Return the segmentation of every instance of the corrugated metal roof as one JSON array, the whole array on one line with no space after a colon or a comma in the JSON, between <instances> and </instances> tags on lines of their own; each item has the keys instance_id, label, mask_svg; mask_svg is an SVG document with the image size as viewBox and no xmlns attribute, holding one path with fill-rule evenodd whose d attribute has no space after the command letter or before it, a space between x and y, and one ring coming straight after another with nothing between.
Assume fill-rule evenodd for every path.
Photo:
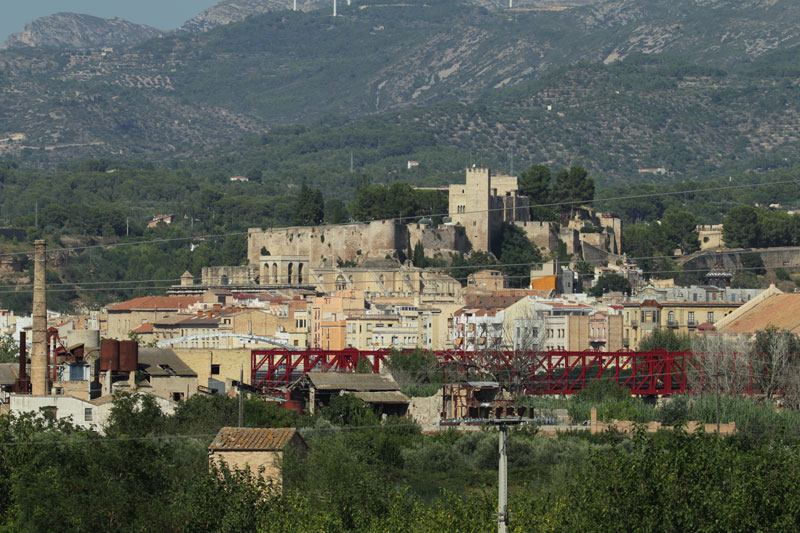
<instances>
[{"instance_id":1,"label":"corrugated metal roof","mask_svg":"<svg viewBox=\"0 0 800 533\"><path fill-rule=\"evenodd\" d=\"M383 391L379 392L357 392L353 393L354 396L368 403L383 404L409 404L410 400L406 395L399 391Z\"/></svg>"},{"instance_id":2,"label":"corrugated metal roof","mask_svg":"<svg viewBox=\"0 0 800 533\"><path fill-rule=\"evenodd\" d=\"M307 375L316 389L325 390L374 391L396 391L400 388L391 375L387 374L371 374L341 373L329 372L325 373L317 372L312 372Z\"/></svg>"},{"instance_id":3,"label":"corrugated metal roof","mask_svg":"<svg viewBox=\"0 0 800 533\"><path fill-rule=\"evenodd\" d=\"M11 363L5 364L0 364L0 386L10 386L15 384L16 378L16 373L14 369L17 364Z\"/></svg>"},{"instance_id":4,"label":"corrugated metal roof","mask_svg":"<svg viewBox=\"0 0 800 533\"><path fill-rule=\"evenodd\" d=\"M232 451L236 450L259 451L273 451L282 450L297 433L296 428L244 428L222 427L209 447L211 451Z\"/></svg>"}]
</instances>

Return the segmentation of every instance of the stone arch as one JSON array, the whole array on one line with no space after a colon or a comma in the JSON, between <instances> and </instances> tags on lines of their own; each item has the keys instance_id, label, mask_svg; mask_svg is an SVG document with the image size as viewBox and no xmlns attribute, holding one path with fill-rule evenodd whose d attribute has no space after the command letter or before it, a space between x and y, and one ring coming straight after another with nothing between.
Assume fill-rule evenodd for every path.
<instances>
[{"instance_id":1,"label":"stone arch","mask_svg":"<svg viewBox=\"0 0 800 533\"><path fill-rule=\"evenodd\" d=\"M340 274L337 278L335 284L337 290L342 290L346 289L346 285L347 285L346 281L343 275Z\"/></svg>"},{"instance_id":2,"label":"stone arch","mask_svg":"<svg viewBox=\"0 0 800 533\"><path fill-rule=\"evenodd\" d=\"M297 283L302 285L303 281L303 263L299 263L298 265L297 272Z\"/></svg>"},{"instance_id":3,"label":"stone arch","mask_svg":"<svg viewBox=\"0 0 800 533\"><path fill-rule=\"evenodd\" d=\"M287 266L287 283L291 285L294 281L294 267L293 263L289 262Z\"/></svg>"},{"instance_id":4,"label":"stone arch","mask_svg":"<svg viewBox=\"0 0 800 533\"><path fill-rule=\"evenodd\" d=\"M272 283L276 285L279 281L278 277L279 279L278 267L277 263L273 263L272 266Z\"/></svg>"}]
</instances>

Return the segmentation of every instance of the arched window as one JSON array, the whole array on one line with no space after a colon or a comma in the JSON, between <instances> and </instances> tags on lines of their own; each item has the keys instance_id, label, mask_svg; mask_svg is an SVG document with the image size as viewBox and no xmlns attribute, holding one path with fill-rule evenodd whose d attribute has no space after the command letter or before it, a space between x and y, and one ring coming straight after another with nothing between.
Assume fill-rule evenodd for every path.
<instances>
[{"instance_id":1,"label":"arched window","mask_svg":"<svg viewBox=\"0 0 800 533\"><path fill-rule=\"evenodd\" d=\"M293 265L292 263L288 263L287 268L287 283L291 285L294 281L293 274L294 276L293 269Z\"/></svg>"},{"instance_id":2,"label":"arched window","mask_svg":"<svg viewBox=\"0 0 800 533\"><path fill-rule=\"evenodd\" d=\"M273 263L272 268L272 283L276 285L279 281L278 280L279 273L278 275L278 267L277 263Z\"/></svg>"},{"instance_id":3,"label":"arched window","mask_svg":"<svg viewBox=\"0 0 800 533\"><path fill-rule=\"evenodd\" d=\"M303 281L303 265L301 262L299 265L298 263L297 276L297 283L302 285Z\"/></svg>"}]
</instances>

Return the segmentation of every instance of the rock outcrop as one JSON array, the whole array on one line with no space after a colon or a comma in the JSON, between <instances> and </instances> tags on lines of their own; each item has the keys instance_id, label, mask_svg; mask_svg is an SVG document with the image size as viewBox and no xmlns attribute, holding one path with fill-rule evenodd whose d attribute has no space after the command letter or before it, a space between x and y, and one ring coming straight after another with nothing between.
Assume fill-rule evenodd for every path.
<instances>
[{"instance_id":1,"label":"rock outcrop","mask_svg":"<svg viewBox=\"0 0 800 533\"><path fill-rule=\"evenodd\" d=\"M129 47L164 34L161 30L149 26L136 24L119 18L105 19L84 14L66 13L57 13L52 15L39 18L26 25L22 32L12 34L3 45L2 49L22 48L29 47L67 49L82 49L108 47Z\"/></svg>"}]
</instances>

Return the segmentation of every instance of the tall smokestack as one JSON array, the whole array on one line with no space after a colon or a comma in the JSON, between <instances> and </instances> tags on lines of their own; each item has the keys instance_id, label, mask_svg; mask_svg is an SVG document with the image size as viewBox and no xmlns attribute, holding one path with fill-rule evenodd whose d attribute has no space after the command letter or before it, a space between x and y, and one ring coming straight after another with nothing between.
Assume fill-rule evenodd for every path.
<instances>
[{"instance_id":1,"label":"tall smokestack","mask_svg":"<svg viewBox=\"0 0 800 533\"><path fill-rule=\"evenodd\" d=\"M30 374L33 395L47 395L48 346L47 331L46 284L46 276L45 272L46 262L46 242L42 240L35 240L34 271L33 316L33 327Z\"/></svg>"}]
</instances>

